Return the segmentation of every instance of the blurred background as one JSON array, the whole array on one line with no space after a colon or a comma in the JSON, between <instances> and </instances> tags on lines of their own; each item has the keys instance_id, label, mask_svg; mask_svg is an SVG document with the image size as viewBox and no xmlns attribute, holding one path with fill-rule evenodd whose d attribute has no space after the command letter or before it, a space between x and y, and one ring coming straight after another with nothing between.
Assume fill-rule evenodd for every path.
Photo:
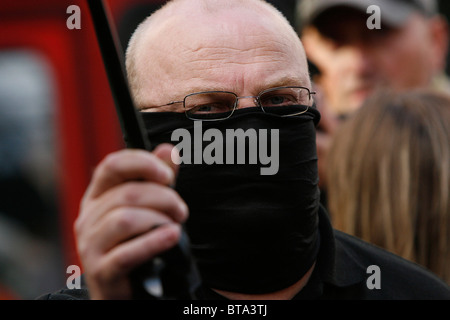
<instances>
[{"instance_id":1,"label":"blurred background","mask_svg":"<svg viewBox=\"0 0 450 320\"><path fill-rule=\"evenodd\" d=\"M33 299L42 294L65 288L67 276L66 271L69 265L80 265L76 251L72 227L78 213L79 203L95 166L106 154L124 147L114 104L97 44L86 2L81 0L1 0L0 5L0 299ZM131 34L139 22L166 1L153 0L106 0L117 29L122 47L125 48ZM81 29L69 29L66 23L71 14L66 12L69 5L77 5L81 11ZM294 25L295 0L270 1L283 12ZM450 1L441 1L441 9L447 16L450 11Z\"/></svg>"}]
</instances>

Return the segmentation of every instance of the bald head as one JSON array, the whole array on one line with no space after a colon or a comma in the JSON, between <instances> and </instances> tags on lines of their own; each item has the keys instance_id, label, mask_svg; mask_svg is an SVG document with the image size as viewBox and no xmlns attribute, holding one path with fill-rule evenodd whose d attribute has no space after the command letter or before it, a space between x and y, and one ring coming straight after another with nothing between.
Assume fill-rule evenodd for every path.
<instances>
[{"instance_id":1,"label":"bald head","mask_svg":"<svg viewBox=\"0 0 450 320\"><path fill-rule=\"evenodd\" d=\"M183 99L185 95L194 92L212 90L232 91L239 95L255 95L261 90L280 85L295 85L310 86L305 53L297 35L283 15L271 5L261 0L212 0L175 0L169 2L141 23L131 38L126 54L126 65L131 89L138 108L152 108L169 102Z\"/></svg>"}]
</instances>

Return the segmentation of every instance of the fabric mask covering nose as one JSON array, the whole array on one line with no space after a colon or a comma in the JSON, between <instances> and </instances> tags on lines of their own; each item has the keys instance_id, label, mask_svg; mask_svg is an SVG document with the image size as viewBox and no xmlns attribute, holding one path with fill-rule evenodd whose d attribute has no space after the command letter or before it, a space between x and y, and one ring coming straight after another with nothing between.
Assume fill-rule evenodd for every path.
<instances>
[{"instance_id":1,"label":"fabric mask covering nose","mask_svg":"<svg viewBox=\"0 0 450 320\"><path fill-rule=\"evenodd\" d=\"M259 133L264 130L273 135L278 129L279 169L274 175L261 175L262 163L250 164L181 164L175 188L190 207L190 216L186 224L186 230L190 238L192 252L202 278L203 284L211 288L239 293L256 294L275 292L291 285L300 280L314 263L319 248L318 221L319 196L315 128L321 116L315 107L298 116L282 117L261 112L260 108L247 108L235 111L231 118L220 121L202 121L202 135L209 129L218 129L225 138L227 130L252 129ZM184 128L194 136L194 122L181 113L156 113L142 113L150 140L154 145L165 142L179 144L170 138L175 129ZM202 146L204 150L213 141L204 141Z\"/></svg>"}]
</instances>

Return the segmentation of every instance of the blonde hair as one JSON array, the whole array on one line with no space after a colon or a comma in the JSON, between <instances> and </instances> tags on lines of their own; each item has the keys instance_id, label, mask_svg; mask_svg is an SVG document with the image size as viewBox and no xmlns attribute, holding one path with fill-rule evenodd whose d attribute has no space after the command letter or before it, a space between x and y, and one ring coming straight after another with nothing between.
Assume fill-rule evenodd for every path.
<instances>
[{"instance_id":1,"label":"blonde hair","mask_svg":"<svg viewBox=\"0 0 450 320\"><path fill-rule=\"evenodd\" d=\"M426 267L450 283L450 120L450 97L430 91L416 90L399 94L381 92L373 96L340 127L332 142L327 162L328 204L332 221L335 228L366 240Z\"/></svg>"}]
</instances>

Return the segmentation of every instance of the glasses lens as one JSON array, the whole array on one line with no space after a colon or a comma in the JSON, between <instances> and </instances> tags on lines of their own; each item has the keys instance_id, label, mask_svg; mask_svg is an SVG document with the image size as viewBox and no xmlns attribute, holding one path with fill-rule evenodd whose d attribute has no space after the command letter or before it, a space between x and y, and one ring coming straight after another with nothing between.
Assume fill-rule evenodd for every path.
<instances>
[{"instance_id":1,"label":"glasses lens","mask_svg":"<svg viewBox=\"0 0 450 320\"><path fill-rule=\"evenodd\" d=\"M185 97L184 103L186 114L189 118L202 120L215 119L221 119L228 118L232 114L236 98L235 94L228 92L219 92L216 91L212 92L204 92L191 94Z\"/></svg>"},{"instance_id":2,"label":"glasses lens","mask_svg":"<svg viewBox=\"0 0 450 320\"><path fill-rule=\"evenodd\" d=\"M259 99L262 108L264 112L269 113L288 116L299 114L306 112L311 104L312 100L311 102L309 91L305 88L297 87L282 87L278 88L269 89L260 94ZM291 107L289 108L282 108L283 113L278 107Z\"/></svg>"}]
</instances>

